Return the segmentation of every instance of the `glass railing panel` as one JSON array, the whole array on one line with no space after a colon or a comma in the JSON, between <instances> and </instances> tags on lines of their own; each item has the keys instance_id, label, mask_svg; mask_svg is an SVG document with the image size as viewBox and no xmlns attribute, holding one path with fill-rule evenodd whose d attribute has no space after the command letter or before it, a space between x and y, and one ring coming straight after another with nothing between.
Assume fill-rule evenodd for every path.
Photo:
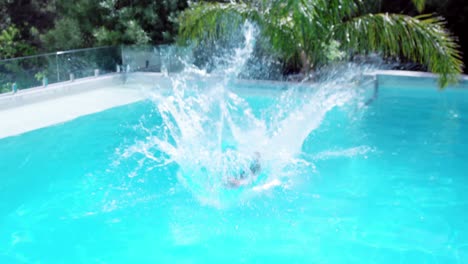
<instances>
[{"instance_id":1,"label":"glass railing panel","mask_svg":"<svg viewBox=\"0 0 468 264\"><path fill-rule=\"evenodd\" d=\"M117 72L134 72L138 71L153 72L164 72L173 73L182 71L186 65L192 63L192 52L190 48L173 45L168 45L152 46L149 45L145 46L118 46L83 49L57 52L26 57L3 60L0 61L0 93L5 93L36 87L47 86L54 83L71 81L72 80Z\"/></svg>"},{"instance_id":2,"label":"glass railing panel","mask_svg":"<svg viewBox=\"0 0 468 264\"><path fill-rule=\"evenodd\" d=\"M20 90L43 85L47 85L51 83L57 82L56 76L57 70L54 55L45 55L25 57L25 58L12 59L0 61L0 93L10 92L14 90Z\"/></svg>"},{"instance_id":3,"label":"glass railing panel","mask_svg":"<svg viewBox=\"0 0 468 264\"><path fill-rule=\"evenodd\" d=\"M156 47L147 45L143 46L126 46L122 47L122 53L123 71L128 71L132 72L137 71L156 72L160 72L161 68L161 58L159 52Z\"/></svg>"},{"instance_id":4,"label":"glass railing panel","mask_svg":"<svg viewBox=\"0 0 468 264\"><path fill-rule=\"evenodd\" d=\"M160 45L158 46L127 46L122 48L122 54L123 70L133 72L137 71L150 72L168 72L170 73L182 71L186 63L190 63L192 60L192 54L189 48L172 45Z\"/></svg>"},{"instance_id":5,"label":"glass railing panel","mask_svg":"<svg viewBox=\"0 0 468 264\"><path fill-rule=\"evenodd\" d=\"M116 66L121 64L121 51L120 47L101 47L103 48L81 49L83 50L57 52L58 62L57 60L59 72L58 77L61 81L66 81L75 78L77 79L110 73L116 71Z\"/></svg>"},{"instance_id":6,"label":"glass railing panel","mask_svg":"<svg viewBox=\"0 0 468 264\"><path fill-rule=\"evenodd\" d=\"M173 45L161 45L157 47L159 51L161 58L161 66L163 71L166 70L170 73L174 72L178 72L182 71L187 64L191 64L193 60L192 51L190 48Z\"/></svg>"},{"instance_id":7,"label":"glass railing panel","mask_svg":"<svg viewBox=\"0 0 468 264\"><path fill-rule=\"evenodd\" d=\"M117 71L117 65L122 65L122 56L121 47L102 47L67 51L61 51L54 53L45 54L4 60L0 60L0 93L7 93L34 87L47 86L54 83L68 81L81 78L111 73Z\"/></svg>"}]
</instances>

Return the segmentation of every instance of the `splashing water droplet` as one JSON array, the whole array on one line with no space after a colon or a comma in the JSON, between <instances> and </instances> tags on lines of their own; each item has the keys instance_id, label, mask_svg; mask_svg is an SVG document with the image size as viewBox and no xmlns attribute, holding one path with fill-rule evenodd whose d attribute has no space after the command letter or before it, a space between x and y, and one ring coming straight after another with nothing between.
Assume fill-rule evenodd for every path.
<instances>
[{"instance_id":1,"label":"splashing water droplet","mask_svg":"<svg viewBox=\"0 0 468 264\"><path fill-rule=\"evenodd\" d=\"M158 127L158 133L148 136L145 141L128 148L124 155L130 156L134 153L142 153L149 159L162 165L177 163L179 170L176 177L201 202L216 206L223 206L240 200L253 194L282 186L287 186L288 177L302 170L313 168L313 165L299 158L303 143L311 132L318 128L328 112L336 107L359 101L360 92L356 85L347 80L343 82L336 80L314 84L303 83L286 85L288 89L276 89L264 90L262 99L268 101L259 112L251 90L242 87L242 81L235 80L254 51L257 28L248 22L244 27L244 44L235 50L234 55L227 59L230 63L225 67L213 72L212 76L222 75L223 78L211 78L205 71L197 71L192 67L188 67L186 72L171 76L171 92L155 91L152 98L157 111L162 119L162 125ZM157 155L151 152L157 150L163 154ZM261 87L261 81L253 84Z\"/></svg>"}]
</instances>

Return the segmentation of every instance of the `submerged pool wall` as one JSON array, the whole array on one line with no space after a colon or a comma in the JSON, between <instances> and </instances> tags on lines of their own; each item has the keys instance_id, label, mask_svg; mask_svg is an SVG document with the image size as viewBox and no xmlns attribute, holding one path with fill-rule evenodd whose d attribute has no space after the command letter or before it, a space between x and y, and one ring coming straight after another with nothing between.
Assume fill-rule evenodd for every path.
<instances>
[{"instance_id":1,"label":"submerged pool wall","mask_svg":"<svg viewBox=\"0 0 468 264\"><path fill-rule=\"evenodd\" d=\"M376 82L376 86L380 89L387 87L412 88L426 88L439 89L438 80L439 77L435 74L423 72L407 71L385 70L380 71L376 71L368 74L374 77ZM459 89L468 89L468 76L462 75L459 80L459 83L450 85L446 88Z\"/></svg>"}]
</instances>

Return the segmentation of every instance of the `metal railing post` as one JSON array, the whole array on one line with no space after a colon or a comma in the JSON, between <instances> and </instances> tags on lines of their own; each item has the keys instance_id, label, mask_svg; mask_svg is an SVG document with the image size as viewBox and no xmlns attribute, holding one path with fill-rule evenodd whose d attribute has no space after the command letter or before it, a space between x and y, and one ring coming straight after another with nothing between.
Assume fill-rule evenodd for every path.
<instances>
[{"instance_id":1,"label":"metal railing post","mask_svg":"<svg viewBox=\"0 0 468 264\"><path fill-rule=\"evenodd\" d=\"M59 52L57 52L56 55L56 62L57 78L57 82L61 81L60 80L59 66L58 61L58 56Z\"/></svg>"}]
</instances>

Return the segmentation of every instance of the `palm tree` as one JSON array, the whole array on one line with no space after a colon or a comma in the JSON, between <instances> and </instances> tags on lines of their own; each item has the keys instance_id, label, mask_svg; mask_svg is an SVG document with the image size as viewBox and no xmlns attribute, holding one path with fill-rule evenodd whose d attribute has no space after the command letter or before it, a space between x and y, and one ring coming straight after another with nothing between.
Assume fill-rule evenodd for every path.
<instances>
[{"instance_id":1,"label":"palm tree","mask_svg":"<svg viewBox=\"0 0 468 264\"><path fill-rule=\"evenodd\" d=\"M233 0L228 3L218 3L200 2L192 4L190 8L183 12L179 18L179 36L181 41L190 41L197 43L207 40L217 39L230 34L231 26L241 25L244 21L249 20L257 24L261 31L262 36L269 41L271 46L280 56L285 61L301 64L303 69L314 69L330 62L323 49L338 42L341 50L346 51L350 54L366 54L372 52L378 52L387 57L402 57L427 66L430 71L440 74L439 83L442 87L457 80L458 75L462 72L463 65L457 43L449 32L445 29L443 19L432 15L422 15L415 17L400 14L372 13L370 0L249 0L239 1ZM412 0L419 11L423 10L425 0Z\"/></svg>"}]
</instances>

